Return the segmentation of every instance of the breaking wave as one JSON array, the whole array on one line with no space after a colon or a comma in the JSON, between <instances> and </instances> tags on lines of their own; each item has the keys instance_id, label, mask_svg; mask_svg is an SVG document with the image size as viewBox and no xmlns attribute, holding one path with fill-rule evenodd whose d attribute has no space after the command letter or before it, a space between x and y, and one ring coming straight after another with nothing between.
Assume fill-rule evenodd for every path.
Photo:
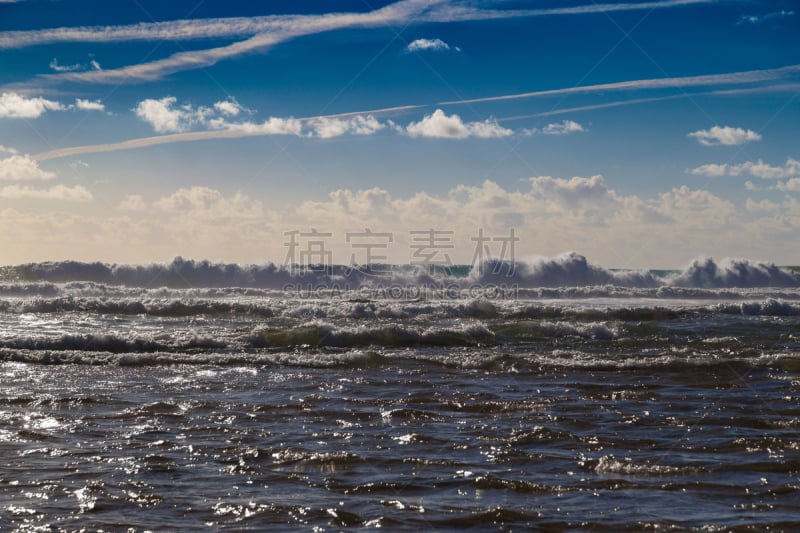
<instances>
[{"instance_id":1,"label":"breaking wave","mask_svg":"<svg viewBox=\"0 0 800 533\"><path fill-rule=\"evenodd\" d=\"M682 271L668 274L656 271L608 269L592 263L579 253L570 252L554 257L511 262L491 260L471 268L465 266L431 270L414 265L388 265L382 270L360 269L339 265L318 269L299 269L269 263L262 265L222 264L178 258L167 264L123 265L69 261L34 263L3 268L0 274L0 296L37 296L50 297L60 294L64 284L73 284L72 290L105 291L109 286L186 289L233 288L271 290L305 290L334 289L349 291L365 288L396 287L426 287L455 291L487 286L531 289L584 288L576 297L593 296L585 293L587 287L602 287L608 292L612 288L673 290L743 288L800 288L800 276L784 270L772 263L738 259L724 259L718 262L708 258L696 259Z\"/></svg>"},{"instance_id":2,"label":"breaking wave","mask_svg":"<svg viewBox=\"0 0 800 533\"><path fill-rule=\"evenodd\" d=\"M641 271L611 271L599 266L591 264L584 256L575 252L569 252L553 258L539 258L529 262L508 262L490 261L483 263L479 269L475 269L471 274L472 279L480 283L510 284L525 287L550 287L595 286L609 285L613 286L650 288L660 286L660 282L652 273Z\"/></svg>"},{"instance_id":3,"label":"breaking wave","mask_svg":"<svg viewBox=\"0 0 800 533\"><path fill-rule=\"evenodd\" d=\"M717 288L737 287L748 288L775 287L798 287L798 277L782 270L772 263L764 262L755 262L744 259L724 259L717 264L712 258L695 259L684 271L668 280L669 284L676 287Z\"/></svg>"}]
</instances>

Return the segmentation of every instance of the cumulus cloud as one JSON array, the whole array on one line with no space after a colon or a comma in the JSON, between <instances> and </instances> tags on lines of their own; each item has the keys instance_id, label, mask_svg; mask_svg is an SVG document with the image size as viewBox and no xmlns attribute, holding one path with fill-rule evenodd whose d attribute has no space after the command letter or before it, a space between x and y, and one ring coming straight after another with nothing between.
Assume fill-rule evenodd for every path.
<instances>
[{"instance_id":1,"label":"cumulus cloud","mask_svg":"<svg viewBox=\"0 0 800 533\"><path fill-rule=\"evenodd\" d=\"M734 145L741 145L748 142L759 141L763 138L761 135L751 130L726 126L722 127L714 126L707 130L699 130L691 133L687 136L697 139L703 146Z\"/></svg>"},{"instance_id":2,"label":"cumulus cloud","mask_svg":"<svg viewBox=\"0 0 800 533\"><path fill-rule=\"evenodd\" d=\"M299 136L303 135L303 123L299 119L291 118L270 117L270 118L260 123L246 122L229 122L222 118L216 118L209 120L209 126L217 130L223 130L219 133L231 133L243 136L270 135L292 135Z\"/></svg>"},{"instance_id":3,"label":"cumulus cloud","mask_svg":"<svg viewBox=\"0 0 800 533\"><path fill-rule=\"evenodd\" d=\"M348 119L320 117L307 122L312 130L309 135L325 139L336 137L347 134L362 135L371 135L387 127L371 115L364 116L360 115Z\"/></svg>"},{"instance_id":4,"label":"cumulus cloud","mask_svg":"<svg viewBox=\"0 0 800 533\"><path fill-rule=\"evenodd\" d=\"M105 111L105 105L99 100L95 101L91 101L83 99L76 99L75 107L78 109L88 111Z\"/></svg>"},{"instance_id":5,"label":"cumulus cloud","mask_svg":"<svg viewBox=\"0 0 800 533\"><path fill-rule=\"evenodd\" d=\"M196 108L187 103L176 108L177 98L170 96L159 99L147 99L140 101L134 110L137 116L151 125L157 133L173 133L185 131L195 124L204 123L212 112L211 108L203 107Z\"/></svg>"},{"instance_id":6,"label":"cumulus cloud","mask_svg":"<svg viewBox=\"0 0 800 533\"><path fill-rule=\"evenodd\" d=\"M542 133L550 135L561 135L565 134L585 131L584 127L575 121L567 120L561 121L563 122L549 124L544 128L542 129Z\"/></svg>"},{"instance_id":7,"label":"cumulus cloud","mask_svg":"<svg viewBox=\"0 0 800 533\"><path fill-rule=\"evenodd\" d=\"M64 105L58 102L39 97L34 97L30 98L13 92L3 92L0 96L0 118L37 118L47 111L61 111L67 109Z\"/></svg>"},{"instance_id":8,"label":"cumulus cloud","mask_svg":"<svg viewBox=\"0 0 800 533\"><path fill-rule=\"evenodd\" d=\"M147 205L144 199L141 195L126 195L123 200L119 203L118 208L123 211L138 212L144 211L147 209Z\"/></svg>"},{"instance_id":9,"label":"cumulus cloud","mask_svg":"<svg viewBox=\"0 0 800 533\"><path fill-rule=\"evenodd\" d=\"M242 106L234 99L222 101L216 102L213 106L215 110L224 115L232 117L237 116L242 112L247 110Z\"/></svg>"},{"instance_id":10,"label":"cumulus cloud","mask_svg":"<svg viewBox=\"0 0 800 533\"><path fill-rule=\"evenodd\" d=\"M206 187L195 186L188 188L182 188L170 195L159 199L153 205L159 210L174 213L184 213L201 217L225 218L245 216L258 216L262 213L261 205L239 192L230 198L224 196L220 191Z\"/></svg>"},{"instance_id":11,"label":"cumulus cloud","mask_svg":"<svg viewBox=\"0 0 800 533\"><path fill-rule=\"evenodd\" d=\"M691 169L687 169L687 172L694 175L698 175L710 177L718 177L726 175L728 172L729 164L712 164L705 164Z\"/></svg>"},{"instance_id":12,"label":"cumulus cloud","mask_svg":"<svg viewBox=\"0 0 800 533\"><path fill-rule=\"evenodd\" d=\"M408 230L419 228L454 229L461 239L453 255L453 260L470 261L473 243L468 240L482 227L488 235L507 235L509 228L516 228L516 234L522 238L518 251L521 257L528 254L556 254L568 247L617 264L656 264L674 260L674 250L679 249L691 254L741 250L749 241L742 238L743 210L707 191L680 187L651 198L621 195L615 192L601 176L565 178L542 176L529 179L530 188L507 189L489 180L479 185L459 185L445 194L435 195L422 192L406 197L394 197L385 189L341 190L331 193L326 201L304 202L296 212L305 225L334 232L369 227L374 231L392 231L400 250L407 249ZM408 257L396 257L392 260L407 261Z\"/></svg>"},{"instance_id":13,"label":"cumulus cloud","mask_svg":"<svg viewBox=\"0 0 800 533\"><path fill-rule=\"evenodd\" d=\"M26 198L45 199L79 202L87 202L93 200L93 195L84 187L79 185L71 187L63 185L56 185L52 187L44 189L38 189L25 186L15 185L0 187L0 198L11 199L22 199Z\"/></svg>"},{"instance_id":14,"label":"cumulus cloud","mask_svg":"<svg viewBox=\"0 0 800 533\"><path fill-rule=\"evenodd\" d=\"M674 221L680 221L684 226L693 227L700 227L704 224L718 228L732 226L737 213L735 205L728 201L718 197L708 191L692 189L686 186L682 186L667 193L661 194L658 209L660 213L669 217ZM697 213L704 213L699 217Z\"/></svg>"},{"instance_id":15,"label":"cumulus cloud","mask_svg":"<svg viewBox=\"0 0 800 533\"><path fill-rule=\"evenodd\" d=\"M789 157L783 166L774 166L759 160L755 162L751 161L735 165L727 164L706 164L687 171L691 174L711 177L748 175L763 179L782 179L800 176L800 161Z\"/></svg>"},{"instance_id":16,"label":"cumulus cloud","mask_svg":"<svg viewBox=\"0 0 800 533\"><path fill-rule=\"evenodd\" d=\"M421 38L413 41L405 48L409 52L432 51L448 51L453 50L457 52L461 51L459 47L451 47L449 44L438 38L430 39Z\"/></svg>"},{"instance_id":17,"label":"cumulus cloud","mask_svg":"<svg viewBox=\"0 0 800 533\"><path fill-rule=\"evenodd\" d=\"M513 131L501 126L493 119L488 119L484 121L465 122L456 114L448 116L441 109L437 109L430 115L426 115L422 120L408 124L404 131L411 137L424 137L458 139L462 139L470 137L487 138L498 138L513 135Z\"/></svg>"},{"instance_id":18,"label":"cumulus cloud","mask_svg":"<svg viewBox=\"0 0 800 533\"><path fill-rule=\"evenodd\" d=\"M347 263L355 250L344 240L346 231L392 232L395 240L385 253L392 262L407 262L411 258L409 230L432 228L454 231L452 260L465 263L472 259L477 231L483 229L485 237L507 237L512 227L519 238L517 258L535 255L556 255L567 249L577 249L602 264L618 266L671 266L676 259L675 249L688 259L698 254L760 256L766 251L787 249L784 257L769 256L781 262L792 255L784 242L800 230L800 202L788 194L783 203L757 202L735 205L707 191L681 187L650 197L620 196L602 176L563 178L542 176L531 179L517 189L504 187L492 181L460 185L442 194L419 193L396 196L381 188L334 191L320 200L282 206L281 212L265 210L253 198L200 186L179 189L151 203L136 194L130 194L120 203L131 211L147 208L147 216L134 216L122 210L106 218L84 213L25 213L0 207L0 247L9 251L9 261L23 260L47 242L47 254L77 258L141 262L176 255L200 258L219 258L239 262L283 261L287 253L283 231L316 229L334 234L329 243L336 262ZM13 189L5 193L18 196L26 194ZM784 243L783 248L771 246L776 241Z\"/></svg>"},{"instance_id":19,"label":"cumulus cloud","mask_svg":"<svg viewBox=\"0 0 800 533\"><path fill-rule=\"evenodd\" d=\"M780 204L767 200L762 200L757 202L748 197L745 203L745 207L748 212L772 212L776 211L781 208Z\"/></svg>"},{"instance_id":20,"label":"cumulus cloud","mask_svg":"<svg viewBox=\"0 0 800 533\"><path fill-rule=\"evenodd\" d=\"M367 135L386 127L370 115L366 116L358 115L350 118L318 117L303 119L272 117L260 123L245 121L231 121L244 112L251 112L233 99L214 103L211 107L186 104L179 105L176 97L168 96L160 99L148 99L140 101L134 110L137 116L150 124L157 133L181 134L195 126L208 127L212 131L202 131L188 134L187 140L220 137L260 135L289 135L328 138L346 134ZM184 139L179 135L171 135L164 139L168 142L177 142Z\"/></svg>"},{"instance_id":21,"label":"cumulus cloud","mask_svg":"<svg viewBox=\"0 0 800 533\"><path fill-rule=\"evenodd\" d=\"M85 99L77 98L74 104L66 105L60 102L51 100L41 97L29 97L13 92L5 92L0 95L0 118L19 118L32 119L37 118L48 111L63 111L75 109L94 111L104 111L105 108L101 101L90 101Z\"/></svg>"},{"instance_id":22,"label":"cumulus cloud","mask_svg":"<svg viewBox=\"0 0 800 533\"><path fill-rule=\"evenodd\" d=\"M800 192L800 178L793 178L785 182L778 183L776 186L777 189L786 192Z\"/></svg>"},{"instance_id":23,"label":"cumulus cloud","mask_svg":"<svg viewBox=\"0 0 800 533\"><path fill-rule=\"evenodd\" d=\"M611 200L615 198L615 193L608 188L602 176L596 175L589 178L574 177L569 180L544 176L530 178L532 190L543 197L556 200L568 206L576 206L581 204Z\"/></svg>"},{"instance_id":24,"label":"cumulus cloud","mask_svg":"<svg viewBox=\"0 0 800 533\"><path fill-rule=\"evenodd\" d=\"M71 187L59 184L48 188L39 188L20 184L24 182L39 182L52 180L57 177L55 173L39 168L39 162L33 159L28 154L20 154L16 149L0 146L0 153L12 154L10 156L0 159L0 182L16 182L12 184L0 187L0 198L15 200L30 198L68 201L73 202L87 202L93 199L92 194L84 187L79 185Z\"/></svg>"},{"instance_id":25,"label":"cumulus cloud","mask_svg":"<svg viewBox=\"0 0 800 533\"><path fill-rule=\"evenodd\" d=\"M0 160L0 181L39 181L50 180L56 177L54 173L46 171L40 168L38 162L32 159L27 155L21 155L14 151L11 156Z\"/></svg>"},{"instance_id":26,"label":"cumulus cloud","mask_svg":"<svg viewBox=\"0 0 800 533\"><path fill-rule=\"evenodd\" d=\"M580 132L584 132L587 130L580 124L571 120L565 120L561 122L548 124L543 129L535 128L522 130L521 134L529 136L538 134L553 135L562 135Z\"/></svg>"}]
</instances>

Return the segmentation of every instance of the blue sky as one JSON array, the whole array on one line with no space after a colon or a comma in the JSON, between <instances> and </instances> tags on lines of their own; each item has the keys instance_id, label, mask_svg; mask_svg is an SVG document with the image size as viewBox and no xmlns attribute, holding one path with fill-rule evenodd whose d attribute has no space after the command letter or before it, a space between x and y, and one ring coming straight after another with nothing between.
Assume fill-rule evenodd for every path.
<instances>
[{"instance_id":1,"label":"blue sky","mask_svg":"<svg viewBox=\"0 0 800 533\"><path fill-rule=\"evenodd\" d=\"M630 1L609 3L578 1L451 0L246 2L184 1L0 0L0 264L69 259L145 263L183 257L234 262L284 261L288 253L286 232L321 231L336 263L346 263L360 252L345 235L367 229L394 235L381 253L396 262L409 262L415 250L410 231L435 229L451 246L437 255L463 264L473 260L477 232L500 239L516 231L516 259L575 250L608 267L678 267L698 256L740 257L800 264L800 7L793 1L693 0Z\"/></svg>"}]
</instances>

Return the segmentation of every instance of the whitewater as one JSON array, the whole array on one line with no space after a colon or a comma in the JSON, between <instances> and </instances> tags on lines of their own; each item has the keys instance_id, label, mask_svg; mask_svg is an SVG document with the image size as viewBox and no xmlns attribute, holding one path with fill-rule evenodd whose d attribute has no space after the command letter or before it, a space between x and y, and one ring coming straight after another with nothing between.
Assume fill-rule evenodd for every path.
<instances>
[{"instance_id":1,"label":"whitewater","mask_svg":"<svg viewBox=\"0 0 800 533\"><path fill-rule=\"evenodd\" d=\"M725 531L796 530L800 520L800 270L752 260L698 258L680 270L625 270L605 268L575 252L517 262L489 261L475 267L236 265L177 259L168 264L120 265L66 261L0 267L0 449L7 465L0 473L0 529L21 531L230 529L251 530L431 529L617 531L668 530Z\"/></svg>"}]
</instances>

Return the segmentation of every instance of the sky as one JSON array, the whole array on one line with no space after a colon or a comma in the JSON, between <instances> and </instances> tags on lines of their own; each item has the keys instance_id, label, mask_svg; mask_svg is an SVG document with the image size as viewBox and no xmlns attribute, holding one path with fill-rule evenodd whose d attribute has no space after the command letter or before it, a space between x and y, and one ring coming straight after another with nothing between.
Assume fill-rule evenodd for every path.
<instances>
[{"instance_id":1,"label":"sky","mask_svg":"<svg viewBox=\"0 0 800 533\"><path fill-rule=\"evenodd\" d=\"M619 268L678 268L698 257L745 258L800 265L800 5L794 0L424 0L162 1L145 0L0 0L0 264L69 260L138 263L167 262L177 257L233 263L290 262L468 264L487 258L520 260L577 251L594 263Z\"/></svg>"}]
</instances>

